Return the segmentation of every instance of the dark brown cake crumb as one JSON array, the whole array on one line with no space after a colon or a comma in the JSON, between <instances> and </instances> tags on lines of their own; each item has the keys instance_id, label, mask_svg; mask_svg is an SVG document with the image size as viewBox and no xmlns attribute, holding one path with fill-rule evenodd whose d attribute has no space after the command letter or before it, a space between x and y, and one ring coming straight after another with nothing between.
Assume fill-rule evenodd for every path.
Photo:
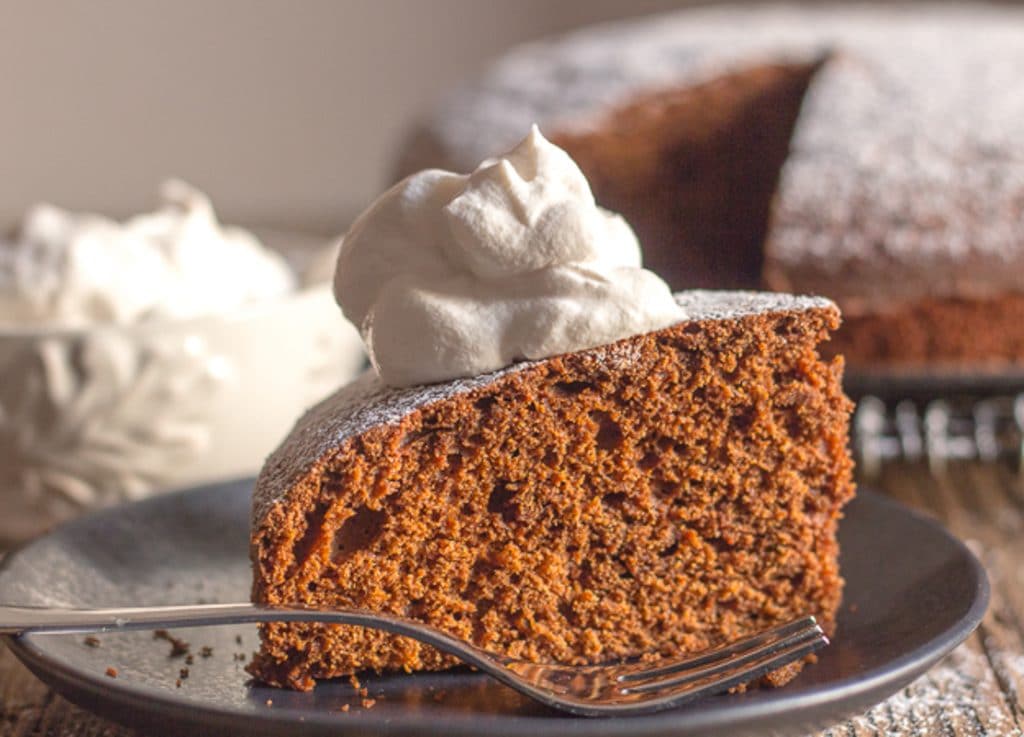
<instances>
[{"instance_id":1,"label":"dark brown cake crumb","mask_svg":"<svg viewBox=\"0 0 1024 737\"><path fill-rule=\"evenodd\" d=\"M188 642L173 636L167 629L158 629L153 632L153 639L166 641L171 645L171 649L169 653L169 657L180 657L189 653L190 647Z\"/></svg>"},{"instance_id":2,"label":"dark brown cake crumb","mask_svg":"<svg viewBox=\"0 0 1024 737\"><path fill-rule=\"evenodd\" d=\"M200 656L203 658L210 658L213 654L213 648L210 646L203 646L200 650Z\"/></svg>"},{"instance_id":3,"label":"dark brown cake crumb","mask_svg":"<svg viewBox=\"0 0 1024 737\"><path fill-rule=\"evenodd\" d=\"M175 682L176 688L181 688L182 686L182 679L178 678Z\"/></svg>"},{"instance_id":4,"label":"dark brown cake crumb","mask_svg":"<svg viewBox=\"0 0 1024 737\"><path fill-rule=\"evenodd\" d=\"M190 653L186 655L185 660L186 665L193 665L194 663L194 656Z\"/></svg>"},{"instance_id":5,"label":"dark brown cake crumb","mask_svg":"<svg viewBox=\"0 0 1024 737\"><path fill-rule=\"evenodd\" d=\"M188 678L190 674L190 668L184 667L180 669L179 674L180 678L184 680Z\"/></svg>"},{"instance_id":6,"label":"dark brown cake crumb","mask_svg":"<svg viewBox=\"0 0 1024 737\"><path fill-rule=\"evenodd\" d=\"M118 678L118 668L112 667L107 667L105 671L105 675L111 678Z\"/></svg>"},{"instance_id":7,"label":"dark brown cake crumb","mask_svg":"<svg viewBox=\"0 0 1024 737\"><path fill-rule=\"evenodd\" d=\"M235 638L235 642L238 646L242 645L243 640L241 635L236 635Z\"/></svg>"},{"instance_id":8,"label":"dark brown cake crumb","mask_svg":"<svg viewBox=\"0 0 1024 737\"><path fill-rule=\"evenodd\" d=\"M91 635L84 638L83 643L87 646L92 648L96 648L100 647L101 643L100 639L97 637Z\"/></svg>"}]
</instances>

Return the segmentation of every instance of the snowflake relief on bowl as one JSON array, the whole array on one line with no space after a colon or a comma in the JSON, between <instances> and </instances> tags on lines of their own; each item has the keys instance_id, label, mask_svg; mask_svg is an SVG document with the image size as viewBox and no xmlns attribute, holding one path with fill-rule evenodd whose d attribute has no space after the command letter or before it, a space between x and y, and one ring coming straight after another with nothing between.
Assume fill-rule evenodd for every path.
<instances>
[{"instance_id":1,"label":"snowflake relief on bowl","mask_svg":"<svg viewBox=\"0 0 1024 737\"><path fill-rule=\"evenodd\" d=\"M7 494L10 514L0 525L0 538L22 538L28 531L70 517L82 509L137 497L160 484L210 446L210 431L203 408L233 370L226 359L209 353L203 339L196 336L142 339L112 330L37 338L0 357L0 493Z\"/></svg>"},{"instance_id":2,"label":"snowflake relief on bowl","mask_svg":"<svg viewBox=\"0 0 1024 737\"><path fill-rule=\"evenodd\" d=\"M349 324L338 321L321 326L313 336L312 347L309 354L305 383L305 402L307 406L320 400L343 384L357 376L368 363L358 331Z\"/></svg>"},{"instance_id":3,"label":"snowflake relief on bowl","mask_svg":"<svg viewBox=\"0 0 1024 737\"><path fill-rule=\"evenodd\" d=\"M321 329L314 335L313 349L310 354L307 375L307 383L306 400L311 403L319 399L338 383L340 355L343 348L343 342L337 332L329 329Z\"/></svg>"}]
</instances>

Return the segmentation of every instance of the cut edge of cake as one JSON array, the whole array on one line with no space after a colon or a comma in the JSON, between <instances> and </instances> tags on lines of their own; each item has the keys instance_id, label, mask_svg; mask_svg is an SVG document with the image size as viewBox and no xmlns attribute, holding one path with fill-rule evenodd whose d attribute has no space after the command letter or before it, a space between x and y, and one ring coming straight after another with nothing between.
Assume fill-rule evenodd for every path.
<instances>
[{"instance_id":1,"label":"cut edge of cake","mask_svg":"<svg viewBox=\"0 0 1024 737\"><path fill-rule=\"evenodd\" d=\"M491 648L526 658L582 662L653 652L665 646L699 648L769 624L785 607L785 589L795 587L831 630L841 590L835 533L840 508L853 494L846 425L851 408L840 387L841 362L818 360L816 346L838 325L839 311L829 299L767 293L697 291L676 295L689 318L664 330L551 359L521 363L484 376L420 387L392 390L368 373L308 412L268 461L257 482L253 508L254 599L272 603L290 601L380 608L427 621ZM767 454L781 475L775 491L803 510L788 510L802 521L790 531L772 527L763 504L749 521L738 510L744 504L758 506L750 481L710 459L732 497L723 499L722 524L746 542L715 543L705 520L671 525L663 514L697 514L692 502L680 513L675 506L682 487L713 500L692 481L671 481L677 471L700 475L700 463L678 460L689 452L675 427L657 430L653 406L668 399L641 385L660 370L667 375L708 382L709 391L732 391L720 372L751 372L774 387L739 378L734 392L749 404L739 418L711 419L691 432L706 435L715 453L739 453L737 467L754 475L763 473L743 460L746 446ZM314 625L269 625L262 628L263 649L249 671L264 681L297 688L362 669L435 669L452 665L451 659L402 638ZM673 593L657 593L655 570L683 582L681 566L707 565L690 572L694 580L715 580L714 561L723 555L739 568L762 565L742 545L758 550L750 525L762 525L775 542L795 533L801 540L766 555L764 566L788 567L787 577L752 583L733 611L691 612L682 619L665 609ZM477 409L488 422L497 403L505 425L479 426L483 434L502 426L515 455L541 452L529 439L535 410L575 451L560 456L565 473L535 458L523 465L502 457L497 434L488 458L453 426ZM642 438L632 449L635 419L645 431L663 432L668 480L658 477L656 446L637 459ZM528 525L537 523L563 554L542 562L531 548ZM587 574L563 534L576 535L603 567ZM586 607L593 590L612 598L604 621ZM640 534L671 537L664 558L635 538ZM417 571L414 564L439 545L449 552ZM641 628L613 625L627 610L644 621ZM504 604L464 611L469 600L486 601L491 594ZM564 499L568 504L565 532L551 515ZM612 558L587 535L614 537ZM713 403L697 405L693 386L685 388L686 398L704 417ZM537 382L544 370L562 377L556 387ZM797 665L768 679L777 685L796 674ZM612 574L630 554L638 570ZM532 570L545 568L556 585L535 580ZM810 489L800 473L806 473L830 488ZM617 411L612 395L645 421ZM510 584L516 564L528 569L514 574L534 582ZM371 550L377 540L386 540L397 552ZM528 478L526 494L506 471ZM431 496L435 492L461 507L457 512ZM716 343L707 355L685 348ZM466 548L475 534L487 550ZM785 458L772 442L793 445ZM697 552L677 552L692 542ZM594 518L580 521L584 506ZM795 403L780 411L775 401Z\"/></svg>"}]
</instances>

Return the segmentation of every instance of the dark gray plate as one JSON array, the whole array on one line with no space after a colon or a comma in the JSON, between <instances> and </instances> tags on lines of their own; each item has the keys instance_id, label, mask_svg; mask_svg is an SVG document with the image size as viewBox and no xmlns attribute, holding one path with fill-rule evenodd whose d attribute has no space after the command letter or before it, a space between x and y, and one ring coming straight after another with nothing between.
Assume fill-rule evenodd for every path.
<instances>
[{"instance_id":1,"label":"dark gray plate","mask_svg":"<svg viewBox=\"0 0 1024 737\"><path fill-rule=\"evenodd\" d=\"M683 709L642 717L595 720L567 717L541 708L481 675L467 672L366 677L364 683L377 705L365 710L348 682L324 683L308 694L251 686L236 654L249 655L258 643L254 625L176 631L194 647L195 659L180 687L175 686L184 659L168 657L169 646L145 632L101 636L99 647L88 647L81 636L30 636L8 640L11 648L38 676L74 702L124 724L180 735L210 734L455 735L598 735L801 734L861 711L906 685L975 629L988 603L988 584L982 569L969 551L935 523L877 494L862 491L841 525L842 565L848 584L836 641L822 652L820 661L784 688L715 697ZM247 542L250 483L236 482L175 494L96 514L71 524L7 557L0 573L0 602L38 605L94 606L246 600L249 580ZM208 659L197 654L201 645L213 646ZM116 680L103 675L108 666L118 669Z\"/></svg>"}]
</instances>

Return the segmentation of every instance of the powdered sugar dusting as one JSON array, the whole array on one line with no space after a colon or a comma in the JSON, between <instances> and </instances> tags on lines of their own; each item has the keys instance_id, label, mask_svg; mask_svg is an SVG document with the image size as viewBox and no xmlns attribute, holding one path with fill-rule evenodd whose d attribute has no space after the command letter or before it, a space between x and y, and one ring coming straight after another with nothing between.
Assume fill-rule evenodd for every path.
<instances>
[{"instance_id":1,"label":"powdered sugar dusting","mask_svg":"<svg viewBox=\"0 0 1024 737\"><path fill-rule=\"evenodd\" d=\"M647 91L695 84L728 72L769 61L810 63L829 56L809 88L781 178L768 260L791 277L788 287L798 291L825 291L838 298L987 293L1024 287L1024 125L1024 88L1019 83L1024 67L1024 10L991 6L936 5L727 8L694 9L638 21L594 27L554 40L523 46L498 61L481 79L447 99L427 127L427 134L453 166L465 168L507 146L535 121L550 132L597 125L607 110Z\"/></svg>"},{"instance_id":2,"label":"powdered sugar dusting","mask_svg":"<svg viewBox=\"0 0 1024 737\"><path fill-rule=\"evenodd\" d=\"M1014 704L1019 716L1024 716L1021 712L1021 706L1024 702L1024 655L1020 652L1019 647L1007 646L999 641L988 627L983 624L981 631L986 650L989 656L990 664L1001 687L1007 698Z\"/></svg>"},{"instance_id":3,"label":"powdered sugar dusting","mask_svg":"<svg viewBox=\"0 0 1024 737\"><path fill-rule=\"evenodd\" d=\"M984 655L967 644L958 648L949 656L906 688L863 714L850 719L842 729L825 731L823 735L864 734L898 737L913 735L957 734L961 737L982 737L986 735L1019 735L1020 731Z\"/></svg>"},{"instance_id":4,"label":"powdered sugar dusting","mask_svg":"<svg viewBox=\"0 0 1024 737\"><path fill-rule=\"evenodd\" d=\"M835 298L883 299L894 293L908 299L932 294L977 295L1024 288L1024 126L1024 99L1019 81L1024 70L1024 12L967 7L916 12L912 20L898 14L888 30L879 29L886 16L874 21L863 18L845 28L835 43L838 53L817 75L806 98L788 161L782 171L768 256L792 276L788 284L797 290L826 288Z\"/></svg>"},{"instance_id":5,"label":"powdered sugar dusting","mask_svg":"<svg viewBox=\"0 0 1024 737\"><path fill-rule=\"evenodd\" d=\"M768 61L812 62L828 51L827 37L813 32L800 9L778 7L755 10L696 9L637 21L596 26L555 39L521 46L497 61L481 78L444 99L427 126L455 168L464 169L508 147L534 122L552 130L585 129L598 122L605 110L626 102L638 93L705 81L733 69Z\"/></svg>"},{"instance_id":6,"label":"powdered sugar dusting","mask_svg":"<svg viewBox=\"0 0 1024 737\"><path fill-rule=\"evenodd\" d=\"M414 411L456 395L471 392L536 364L536 362L523 362L480 376L435 384L401 388L385 386L372 371L343 387L307 412L299 421L284 442L268 459L257 481L254 493L253 520L262 519L272 507L316 461L345 441L376 426L397 424ZM815 309L837 309L832 302L823 298L761 292L695 290L676 294L676 299L691 321L732 319L769 312L794 312ZM593 355L606 365L621 366L637 359L635 345L629 339L583 352Z\"/></svg>"}]
</instances>

